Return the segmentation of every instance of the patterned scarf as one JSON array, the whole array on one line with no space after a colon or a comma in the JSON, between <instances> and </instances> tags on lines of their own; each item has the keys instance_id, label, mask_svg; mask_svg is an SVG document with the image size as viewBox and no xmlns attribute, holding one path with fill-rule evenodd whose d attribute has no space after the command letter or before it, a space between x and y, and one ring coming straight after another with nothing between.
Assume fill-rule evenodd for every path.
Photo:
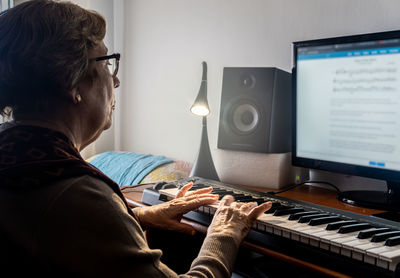
<instances>
[{"instance_id":1,"label":"patterned scarf","mask_svg":"<svg viewBox=\"0 0 400 278\"><path fill-rule=\"evenodd\" d=\"M130 209L118 185L104 174L93 166L83 160L79 153L70 140L62 133L45 128L34 126L13 126L0 130L0 176L1 186L10 187L21 190L30 189L34 186L41 186L69 178L85 175L89 175L102 180L123 200L128 209L128 213L135 217L133 213Z\"/></svg>"}]
</instances>

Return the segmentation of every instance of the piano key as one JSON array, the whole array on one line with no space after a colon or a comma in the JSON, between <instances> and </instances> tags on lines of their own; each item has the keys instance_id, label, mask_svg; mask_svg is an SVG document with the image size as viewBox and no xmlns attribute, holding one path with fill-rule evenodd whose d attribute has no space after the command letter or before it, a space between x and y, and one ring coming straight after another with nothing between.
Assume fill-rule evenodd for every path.
<instances>
[{"instance_id":1,"label":"piano key","mask_svg":"<svg viewBox=\"0 0 400 278\"><path fill-rule=\"evenodd\" d=\"M370 243L370 239L359 239L353 236L354 232L351 236L342 238L339 238L332 240L333 244L338 243L342 244L341 245L341 254L345 255L346 256L351 256L359 260L362 260L366 249L357 249L358 246L361 246L365 244L369 244ZM371 245L370 248L373 248ZM378 247L379 246L374 246L374 247ZM368 230L363 230L366 231ZM351 234L346 234L349 235Z\"/></svg>"},{"instance_id":2,"label":"piano key","mask_svg":"<svg viewBox=\"0 0 400 278\"><path fill-rule=\"evenodd\" d=\"M377 267L394 270L397 264L400 260L400 249L398 245L392 246L384 246L386 240L389 245L397 244L397 238L387 240L397 236L400 238L400 234L392 235L378 242L371 242L372 237L381 233L392 231L388 228L370 228L359 231L360 227L365 228L371 224L367 223L359 223L357 216L353 219L340 220L341 216L330 213L326 213L321 209L306 210L308 209L294 206L296 204L286 201L281 201L273 198L269 198L274 203L276 213L264 214L259 218L253 228L259 231L272 233L287 238L287 239L300 241L315 247L328 250L359 261L363 261L377 266ZM234 190L227 190L223 187L218 189L220 193L224 195L228 193L239 196L243 200L249 200L268 201L269 197L253 194L248 194L244 191ZM218 206L218 204L210 206L200 207L198 211L205 214L213 215ZM317 218L312 217L308 223L301 223L290 220L294 218L298 220L303 216L313 215L322 214L327 216ZM348 228L349 224L359 224L356 232L352 227ZM174 195L165 194L171 199L176 195L177 189ZM346 231L347 233L339 233L340 227L342 231ZM383 237L379 235L378 239Z\"/></svg>"},{"instance_id":3,"label":"piano key","mask_svg":"<svg viewBox=\"0 0 400 278\"><path fill-rule=\"evenodd\" d=\"M357 237L360 239L364 239L369 238L378 233L387 232L391 229L383 227L385 228L373 228L362 231L361 231Z\"/></svg>"},{"instance_id":4,"label":"piano key","mask_svg":"<svg viewBox=\"0 0 400 278\"><path fill-rule=\"evenodd\" d=\"M262 198L258 198L251 197L247 198L244 198L238 201L243 202L256 202L258 204L264 203L266 201Z\"/></svg>"},{"instance_id":5,"label":"piano key","mask_svg":"<svg viewBox=\"0 0 400 278\"><path fill-rule=\"evenodd\" d=\"M364 255L367 255L367 250L384 246L384 242L375 242L377 243L371 242L369 242L364 244L353 246L352 248L353 252L358 252Z\"/></svg>"},{"instance_id":6,"label":"piano key","mask_svg":"<svg viewBox=\"0 0 400 278\"><path fill-rule=\"evenodd\" d=\"M267 211L264 213L270 214L275 212L276 210L281 209L287 209L295 207L291 205L283 205L281 204L280 206L272 207Z\"/></svg>"},{"instance_id":7,"label":"piano key","mask_svg":"<svg viewBox=\"0 0 400 278\"><path fill-rule=\"evenodd\" d=\"M272 214L276 209L276 208L281 206L282 204L279 202L274 201L271 203L271 207L267 212L266 210L265 214Z\"/></svg>"},{"instance_id":8,"label":"piano key","mask_svg":"<svg viewBox=\"0 0 400 278\"><path fill-rule=\"evenodd\" d=\"M345 233L350 233L356 231L367 230L365 229L371 228L371 224L367 223L358 223L356 224L346 225L339 228L338 233L347 234Z\"/></svg>"},{"instance_id":9,"label":"piano key","mask_svg":"<svg viewBox=\"0 0 400 278\"><path fill-rule=\"evenodd\" d=\"M290 215L288 219L291 220L297 220L302 216L314 214L321 213L318 211L312 210L314 211L308 211L295 213Z\"/></svg>"},{"instance_id":10,"label":"piano key","mask_svg":"<svg viewBox=\"0 0 400 278\"><path fill-rule=\"evenodd\" d=\"M304 210L303 208L295 207L293 208L283 209L279 209L279 208L275 211L273 215L276 216L286 215L295 213L299 212L303 212Z\"/></svg>"},{"instance_id":11,"label":"piano key","mask_svg":"<svg viewBox=\"0 0 400 278\"><path fill-rule=\"evenodd\" d=\"M210 187L210 185L208 185L200 183L197 183L193 184L193 185L190 190L196 190L198 189Z\"/></svg>"},{"instance_id":12,"label":"piano key","mask_svg":"<svg viewBox=\"0 0 400 278\"><path fill-rule=\"evenodd\" d=\"M239 201L241 202L242 200L254 198L252 196L243 194L236 194L232 196L235 198L235 201Z\"/></svg>"},{"instance_id":13,"label":"piano key","mask_svg":"<svg viewBox=\"0 0 400 278\"><path fill-rule=\"evenodd\" d=\"M370 257L380 258L381 254L398 250L399 248L395 246L380 246L382 247L378 247L370 249L369 249L366 251L367 255L372 256Z\"/></svg>"},{"instance_id":14,"label":"piano key","mask_svg":"<svg viewBox=\"0 0 400 278\"><path fill-rule=\"evenodd\" d=\"M395 237L391 237L386 240L385 245L388 246L395 246L400 244L400 236L393 236Z\"/></svg>"},{"instance_id":15,"label":"piano key","mask_svg":"<svg viewBox=\"0 0 400 278\"><path fill-rule=\"evenodd\" d=\"M315 218L310 220L309 225L314 226L322 224L326 224L334 222L341 220L341 218L337 216L327 216L325 217Z\"/></svg>"},{"instance_id":16,"label":"piano key","mask_svg":"<svg viewBox=\"0 0 400 278\"><path fill-rule=\"evenodd\" d=\"M314 218L318 218L322 217L329 216L329 214L318 213L318 214L305 215L300 217L298 221L300 223L306 223L310 221L310 220Z\"/></svg>"},{"instance_id":17,"label":"piano key","mask_svg":"<svg viewBox=\"0 0 400 278\"><path fill-rule=\"evenodd\" d=\"M326 228L328 230L336 230L340 228L341 226L354 224L358 223L357 221L353 220L344 220L340 221L331 223L328 224Z\"/></svg>"},{"instance_id":18,"label":"piano key","mask_svg":"<svg viewBox=\"0 0 400 278\"><path fill-rule=\"evenodd\" d=\"M390 237L400 235L400 231L388 231L390 232L385 232L376 234L371 238L371 242L378 242L383 241Z\"/></svg>"},{"instance_id":19,"label":"piano key","mask_svg":"<svg viewBox=\"0 0 400 278\"><path fill-rule=\"evenodd\" d=\"M389 270L394 271L396 270L397 265L400 261L400 250L398 247L398 249L391 251L381 253L379 257L380 260L387 261L389 265Z\"/></svg>"},{"instance_id":20,"label":"piano key","mask_svg":"<svg viewBox=\"0 0 400 278\"><path fill-rule=\"evenodd\" d=\"M340 254L341 247L342 247L341 243L343 242L350 241L356 237L358 233L359 232L352 232L354 233L345 234L341 234L339 233L321 236L321 242L326 243L324 244L330 245L330 251L334 252L335 253Z\"/></svg>"}]
</instances>

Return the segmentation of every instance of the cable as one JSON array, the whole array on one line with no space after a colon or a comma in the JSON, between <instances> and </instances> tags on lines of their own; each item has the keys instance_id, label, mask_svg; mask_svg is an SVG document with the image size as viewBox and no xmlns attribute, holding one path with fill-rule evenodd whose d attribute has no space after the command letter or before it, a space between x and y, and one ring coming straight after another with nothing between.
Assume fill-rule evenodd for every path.
<instances>
[{"instance_id":1,"label":"cable","mask_svg":"<svg viewBox=\"0 0 400 278\"><path fill-rule=\"evenodd\" d=\"M299 186L304 185L309 183L325 184L330 186L336 189L336 190L339 194L341 192L339 188L333 184L328 182L320 181L306 181L301 183L292 185L280 191L274 192L273 191L267 192L267 193L275 195L278 194L288 191Z\"/></svg>"}]
</instances>

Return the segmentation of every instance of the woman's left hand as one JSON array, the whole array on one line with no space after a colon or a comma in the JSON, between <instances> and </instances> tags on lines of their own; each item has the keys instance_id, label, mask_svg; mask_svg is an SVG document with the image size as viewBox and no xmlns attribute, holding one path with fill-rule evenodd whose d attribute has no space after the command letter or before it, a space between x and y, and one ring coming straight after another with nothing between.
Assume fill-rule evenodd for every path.
<instances>
[{"instance_id":1,"label":"woman's left hand","mask_svg":"<svg viewBox=\"0 0 400 278\"><path fill-rule=\"evenodd\" d=\"M162 229L179 231L185 233L192 234L196 233L192 226L179 222L182 218L183 214L202 206L212 204L217 202L219 196L215 194L210 194L212 187L201 189L187 193L187 192L194 184L191 182L182 187L177 194L175 199L161 204L147 207L141 207L134 210L141 224L145 227L150 227Z\"/></svg>"}]
</instances>

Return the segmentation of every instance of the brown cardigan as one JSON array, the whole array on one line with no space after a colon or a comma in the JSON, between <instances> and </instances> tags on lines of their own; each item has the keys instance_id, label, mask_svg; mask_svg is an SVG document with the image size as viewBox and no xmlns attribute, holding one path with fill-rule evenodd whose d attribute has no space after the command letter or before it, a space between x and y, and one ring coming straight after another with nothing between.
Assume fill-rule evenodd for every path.
<instances>
[{"instance_id":1,"label":"brown cardigan","mask_svg":"<svg viewBox=\"0 0 400 278\"><path fill-rule=\"evenodd\" d=\"M64 277L205 277L230 277L238 247L230 237L213 235L206 237L198 256L186 274L178 275L162 263L162 250L151 250L148 246L142 229L134 217L129 214L125 204L121 199L108 185L98 178L86 175L56 182L51 185L23 191L0 187L0 233L0 261L1 271L11 270L17 275L23 273L35 274L39 272L42 276Z\"/></svg>"}]
</instances>

